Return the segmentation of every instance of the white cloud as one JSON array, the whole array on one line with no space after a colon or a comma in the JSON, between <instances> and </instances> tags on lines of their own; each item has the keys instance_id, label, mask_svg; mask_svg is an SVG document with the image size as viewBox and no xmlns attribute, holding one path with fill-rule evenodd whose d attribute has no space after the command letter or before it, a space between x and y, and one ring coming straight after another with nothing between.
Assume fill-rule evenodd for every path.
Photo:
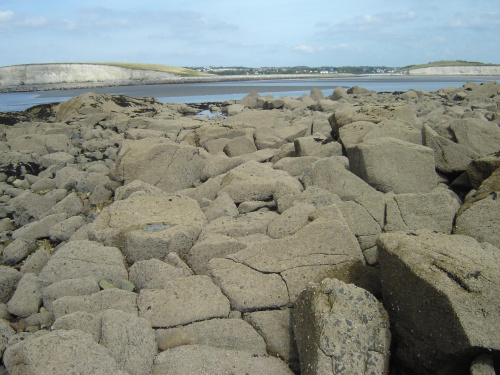
<instances>
[{"instance_id":1,"label":"white cloud","mask_svg":"<svg viewBox=\"0 0 500 375\"><path fill-rule=\"evenodd\" d=\"M18 15L10 10L0 12L0 28L28 27L37 27L44 26L47 22L47 18L43 16L36 16Z\"/></svg>"},{"instance_id":2,"label":"white cloud","mask_svg":"<svg viewBox=\"0 0 500 375\"><path fill-rule=\"evenodd\" d=\"M1 12L0 13L0 22L8 22L12 20L14 16L14 12L10 10L5 11Z\"/></svg>"},{"instance_id":3,"label":"white cloud","mask_svg":"<svg viewBox=\"0 0 500 375\"><path fill-rule=\"evenodd\" d=\"M314 47L315 46L305 45L299 45L292 48L296 51L309 54L313 54L315 53L322 52L326 49L322 46Z\"/></svg>"}]
</instances>

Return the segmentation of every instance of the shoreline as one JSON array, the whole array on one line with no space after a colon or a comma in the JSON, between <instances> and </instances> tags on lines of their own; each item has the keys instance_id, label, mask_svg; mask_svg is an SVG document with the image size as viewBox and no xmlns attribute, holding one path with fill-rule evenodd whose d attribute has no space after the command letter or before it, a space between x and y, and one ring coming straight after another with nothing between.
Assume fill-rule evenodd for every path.
<instances>
[{"instance_id":1,"label":"shoreline","mask_svg":"<svg viewBox=\"0 0 500 375\"><path fill-rule=\"evenodd\" d=\"M205 83L226 82L237 81L235 82L253 81L307 79L317 79L342 80L347 78L355 80L370 79L421 79L426 78L433 81L436 77L449 78L465 78L469 77L473 79L499 77L490 75L469 75L463 74L451 75L416 75L394 74L322 74L298 74L284 75L278 74L276 75L258 75L218 76L196 77L177 77L169 79L116 81L100 82L60 83L37 85L25 85L0 87L0 93L37 92L63 90L101 88L110 87L133 86L161 85L170 84Z\"/></svg>"}]
</instances>

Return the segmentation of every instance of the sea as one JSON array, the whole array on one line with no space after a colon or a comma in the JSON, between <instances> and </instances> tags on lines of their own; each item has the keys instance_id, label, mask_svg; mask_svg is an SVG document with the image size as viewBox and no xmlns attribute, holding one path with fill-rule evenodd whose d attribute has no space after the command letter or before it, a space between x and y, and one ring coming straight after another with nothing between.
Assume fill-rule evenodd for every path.
<instances>
[{"instance_id":1,"label":"sea","mask_svg":"<svg viewBox=\"0 0 500 375\"><path fill-rule=\"evenodd\" d=\"M469 82L480 83L490 81L500 81L500 76L397 76L375 75L373 76L359 76L340 78L306 78L236 81L214 82L196 82L125 86L117 86L81 89L54 90L30 92L0 93L0 112L11 111L22 111L35 105L66 101L73 97L88 92L122 95L139 98L144 97L153 97L162 102L181 103L215 103L241 99L253 90L262 95L272 95L275 99L282 96L299 97L304 94L309 94L312 88L319 88L325 96L330 95L336 87L340 86L346 89L354 86L358 86L378 92L402 92L414 89L432 92L448 87L458 88Z\"/></svg>"}]
</instances>

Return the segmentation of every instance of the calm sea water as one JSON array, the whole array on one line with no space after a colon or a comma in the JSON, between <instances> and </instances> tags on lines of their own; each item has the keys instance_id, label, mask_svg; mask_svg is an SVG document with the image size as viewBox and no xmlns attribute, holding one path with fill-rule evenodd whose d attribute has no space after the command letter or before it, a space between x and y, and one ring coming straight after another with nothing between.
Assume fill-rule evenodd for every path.
<instances>
[{"instance_id":1,"label":"calm sea water","mask_svg":"<svg viewBox=\"0 0 500 375\"><path fill-rule=\"evenodd\" d=\"M500 77L461 77L457 76L449 77L420 77L398 76L370 76L366 77L332 78L302 79L290 79L247 81L214 82L129 86L120 86L84 89L59 90L19 93L0 93L0 111L22 111L34 105L64 101L86 92L92 92L123 95L134 97L153 97L163 102L190 103L215 102L222 102L228 100L239 100L253 90L262 95L272 95L276 98L281 96L298 97L305 93L309 95L311 88L320 88L325 95L330 95L337 86L348 88L357 85L373 91L383 92L406 91L410 89L417 89L431 92L450 86L458 88L468 82L500 81Z\"/></svg>"}]
</instances>

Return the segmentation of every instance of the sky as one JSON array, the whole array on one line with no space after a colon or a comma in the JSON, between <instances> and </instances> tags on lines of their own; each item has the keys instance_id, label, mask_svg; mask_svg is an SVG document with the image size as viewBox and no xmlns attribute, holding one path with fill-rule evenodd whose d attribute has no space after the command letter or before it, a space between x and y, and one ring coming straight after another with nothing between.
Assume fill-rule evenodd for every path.
<instances>
[{"instance_id":1,"label":"sky","mask_svg":"<svg viewBox=\"0 0 500 375\"><path fill-rule=\"evenodd\" d=\"M82 62L115 62L148 63L182 66L244 66L248 67L297 66L380 66L399 67L442 60L459 60L500 63L500 9L498 0L216 0L109 0L0 0L0 66L34 63Z\"/></svg>"}]
</instances>

